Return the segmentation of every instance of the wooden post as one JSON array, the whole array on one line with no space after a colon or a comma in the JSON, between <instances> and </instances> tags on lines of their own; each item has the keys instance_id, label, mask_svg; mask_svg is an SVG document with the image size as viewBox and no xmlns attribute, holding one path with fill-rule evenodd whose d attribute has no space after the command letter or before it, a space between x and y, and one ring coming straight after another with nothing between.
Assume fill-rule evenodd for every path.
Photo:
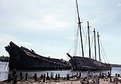
<instances>
[{"instance_id":1,"label":"wooden post","mask_svg":"<svg viewBox=\"0 0 121 84\"><path fill-rule=\"evenodd\" d=\"M105 78L104 73L102 73L101 77L103 80L104 76Z\"/></svg>"},{"instance_id":2,"label":"wooden post","mask_svg":"<svg viewBox=\"0 0 121 84\"><path fill-rule=\"evenodd\" d=\"M9 72L8 77L8 84L11 80L11 76Z\"/></svg>"},{"instance_id":3,"label":"wooden post","mask_svg":"<svg viewBox=\"0 0 121 84\"><path fill-rule=\"evenodd\" d=\"M45 78L44 77L42 73L41 75L41 79Z\"/></svg>"},{"instance_id":4,"label":"wooden post","mask_svg":"<svg viewBox=\"0 0 121 84\"><path fill-rule=\"evenodd\" d=\"M99 76L101 79L101 75L102 73L100 68L100 72Z\"/></svg>"},{"instance_id":5,"label":"wooden post","mask_svg":"<svg viewBox=\"0 0 121 84\"><path fill-rule=\"evenodd\" d=\"M29 73L26 73L25 75L25 79L27 82L28 74Z\"/></svg>"},{"instance_id":6,"label":"wooden post","mask_svg":"<svg viewBox=\"0 0 121 84\"><path fill-rule=\"evenodd\" d=\"M14 77L13 84L17 84L17 74L15 74Z\"/></svg>"},{"instance_id":7,"label":"wooden post","mask_svg":"<svg viewBox=\"0 0 121 84\"><path fill-rule=\"evenodd\" d=\"M89 82L89 77L90 71L88 69L87 74L87 82Z\"/></svg>"},{"instance_id":8,"label":"wooden post","mask_svg":"<svg viewBox=\"0 0 121 84\"><path fill-rule=\"evenodd\" d=\"M110 77L110 72L108 72L108 77Z\"/></svg>"},{"instance_id":9,"label":"wooden post","mask_svg":"<svg viewBox=\"0 0 121 84\"><path fill-rule=\"evenodd\" d=\"M115 84L118 84L118 74L116 72L115 77Z\"/></svg>"},{"instance_id":10,"label":"wooden post","mask_svg":"<svg viewBox=\"0 0 121 84\"><path fill-rule=\"evenodd\" d=\"M21 81L23 77L22 76L22 72L20 72L20 79Z\"/></svg>"},{"instance_id":11,"label":"wooden post","mask_svg":"<svg viewBox=\"0 0 121 84\"><path fill-rule=\"evenodd\" d=\"M67 74L67 80L69 80L69 74Z\"/></svg>"},{"instance_id":12,"label":"wooden post","mask_svg":"<svg viewBox=\"0 0 121 84\"><path fill-rule=\"evenodd\" d=\"M16 70L14 68L12 75L13 78L16 74Z\"/></svg>"},{"instance_id":13,"label":"wooden post","mask_svg":"<svg viewBox=\"0 0 121 84\"><path fill-rule=\"evenodd\" d=\"M78 76L78 71L76 76L77 78Z\"/></svg>"},{"instance_id":14,"label":"wooden post","mask_svg":"<svg viewBox=\"0 0 121 84\"><path fill-rule=\"evenodd\" d=\"M49 80L50 79L47 71L47 80Z\"/></svg>"},{"instance_id":15,"label":"wooden post","mask_svg":"<svg viewBox=\"0 0 121 84\"><path fill-rule=\"evenodd\" d=\"M34 80L37 81L37 74L35 72L34 76Z\"/></svg>"},{"instance_id":16,"label":"wooden post","mask_svg":"<svg viewBox=\"0 0 121 84\"><path fill-rule=\"evenodd\" d=\"M53 79L53 73L51 71L51 79Z\"/></svg>"},{"instance_id":17,"label":"wooden post","mask_svg":"<svg viewBox=\"0 0 121 84\"><path fill-rule=\"evenodd\" d=\"M120 74L117 74L117 77L120 77Z\"/></svg>"},{"instance_id":18,"label":"wooden post","mask_svg":"<svg viewBox=\"0 0 121 84\"><path fill-rule=\"evenodd\" d=\"M55 80L59 79L57 77L57 73L55 76Z\"/></svg>"},{"instance_id":19,"label":"wooden post","mask_svg":"<svg viewBox=\"0 0 121 84\"><path fill-rule=\"evenodd\" d=\"M111 68L110 71L110 82L112 82L111 73Z\"/></svg>"},{"instance_id":20,"label":"wooden post","mask_svg":"<svg viewBox=\"0 0 121 84\"><path fill-rule=\"evenodd\" d=\"M79 74L79 78L81 78L81 71Z\"/></svg>"},{"instance_id":21,"label":"wooden post","mask_svg":"<svg viewBox=\"0 0 121 84\"><path fill-rule=\"evenodd\" d=\"M110 76L110 82L112 82L112 78Z\"/></svg>"},{"instance_id":22,"label":"wooden post","mask_svg":"<svg viewBox=\"0 0 121 84\"><path fill-rule=\"evenodd\" d=\"M44 75L43 82L45 82L45 73Z\"/></svg>"}]
</instances>

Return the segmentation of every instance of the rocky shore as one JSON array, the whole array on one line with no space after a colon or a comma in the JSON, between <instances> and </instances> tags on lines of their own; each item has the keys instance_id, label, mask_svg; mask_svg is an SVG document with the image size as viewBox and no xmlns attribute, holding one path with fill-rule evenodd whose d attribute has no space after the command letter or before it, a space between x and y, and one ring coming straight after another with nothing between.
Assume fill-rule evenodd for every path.
<instances>
[{"instance_id":1,"label":"rocky shore","mask_svg":"<svg viewBox=\"0 0 121 84\"><path fill-rule=\"evenodd\" d=\"M115 76L111 76L110 72L107 73L109 74L102 73L99 75L93 75L89 73L88 75L87 73L87 77L81 77L81 73L76 74L78 75L70 76L68 73L66 77L60 77L60 74L53 75L53 74L48 75L48 73L46 74L41 74L41 75L39 78L36 73L35 73L33 77L28 77L28 73L27 73L23 75L23 73L21 72L18 73L14 71L8 75L8 79L4 81L0 82L0 84L121 84L121 78L120 74L115 74Z\"/></svg>"}]
</instances>

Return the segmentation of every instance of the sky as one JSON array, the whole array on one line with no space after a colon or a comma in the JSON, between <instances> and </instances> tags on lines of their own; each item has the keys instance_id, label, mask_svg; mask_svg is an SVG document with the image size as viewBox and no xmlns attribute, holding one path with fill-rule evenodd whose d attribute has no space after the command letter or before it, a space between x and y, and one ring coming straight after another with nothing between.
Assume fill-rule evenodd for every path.
<instances>
[{"instance_id":1,"label":"sky","mask_svg":"<svg viewBox=\"0 0 121 84\"><path fill-rule=\"evenodd\" d=\"M35 52L39 54L47 57L49 56L53 58L56 58L68 60L69 59L66 54L66 53L70 51L70 50L73 51L74 47L73 47L75 31L78 29L77 20L76 7L75 0L0 0L0 55L3 56L1 55L9 56L4 47L8 45L10 41L12 41L19 46L23 46L29 49L33 49ZM120 29L121 21L121 1L119 0L78 0L79 6L80 17L82 22L82 27L85 32L86 30L86 22L89 21L90 23L90 32L92 32L95 27L98 32L99 30L101 42L105 51L105 54L107 58L109 63L117 64L121 64L120 57L121 59L121 27ZM87 49L85 52L87 57L88 56L87 54Z\"/></svg>"}]
</instances>

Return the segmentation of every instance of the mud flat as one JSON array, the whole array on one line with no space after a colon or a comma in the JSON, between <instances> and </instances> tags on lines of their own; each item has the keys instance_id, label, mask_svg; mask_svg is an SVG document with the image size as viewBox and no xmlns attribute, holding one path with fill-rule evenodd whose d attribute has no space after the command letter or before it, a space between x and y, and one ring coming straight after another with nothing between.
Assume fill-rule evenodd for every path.
<instances>
[{"instance_id":1,"label":"mud flat","mask_svg":"<svg viewBox=\"0 0 121 84\"><path fill-rule=\"evenodd\" d=\"M81 73L78 74L73 76L69 76L69 75L68 73L66 77L60 77L60 74L56 74L55 77L52 73L49 77L48 73L46 74L42 74L38 77L36 73L35 73L33 77L28 77L28 73L25 73L27 74L23 76L22 72L18 73L14 72L13 73L8 75L8 80L7 80L0 82L0 84L121 84L121 78L120 74L115 74L115 76L111 76L110 73L107 74L103 73L99 74L101 75L95 75L93 76L92 74L88 74L87 77L83 77L82 79L81 74Z\"/></svg>"},{"instance_id":2,"label":"mud flat","mask_svg":"<svg viewBox=\"0 0 121 84\"><path fill-rule=\"evenodd\" d=\"M94 83L93 79L89 79L89 82L85 81L82 80L84 79L79 78L81 79L76 80L72 79L74 80L70 79L72 80L65 80L61 79L59 80L46 80L44 83L43 80L40 80L34 81L34 79L28 79L27 81L23 80L19 80L15 83L13 83L13 81L10 82L6 81L0 82L0 84L117 84L121 84L121 81L117 80L116 82L114 79L115 78L112 78L112 82L110 82L110 78L106 78L105 80L105 78L103 79L99 78L99 82L97 81L98 82L95 81Z\"/></svg>"}]
</instances>

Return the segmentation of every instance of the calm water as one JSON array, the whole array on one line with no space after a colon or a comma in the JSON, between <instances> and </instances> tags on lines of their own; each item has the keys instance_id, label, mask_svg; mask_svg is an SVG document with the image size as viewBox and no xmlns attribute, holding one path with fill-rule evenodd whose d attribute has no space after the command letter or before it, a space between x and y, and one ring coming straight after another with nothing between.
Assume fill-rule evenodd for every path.
<instances>
[{"instance_id":1,"label":"calm water","mask_svg":"<svg viewBox=\"0 0 121 84\"><path fill-rule=\"evenodd\" d=\"M77 73L78 72L79 74L79 71L73 71L69 70L68 72L68 70L62 71L56 71L58 70L54 71L21 71L24 73L28 72L28 74L30 77L34 75L34 73L37 73L38 78L41 74L47 74L47 72L48 72L49 76L52 72L55 76L55 74L60 74L60 76L64 77L68 74L72 75L76 75ZM0 62L0 81L5 80L7 79L8 73L8 69L7 69L8 67L8 63L4 62ZM121 68L117 67L113 67L112 70L112 75L115 75L115 73L121 74ZM87 75L87 71L82 71L84 72L80 72L82 73L82 77L86 77ZM97 72L90 72L94 75L99 75L99 71L95 71ZM106 73L109 71L103 71L102 72Z\"/></svg>"}]
</instances>

